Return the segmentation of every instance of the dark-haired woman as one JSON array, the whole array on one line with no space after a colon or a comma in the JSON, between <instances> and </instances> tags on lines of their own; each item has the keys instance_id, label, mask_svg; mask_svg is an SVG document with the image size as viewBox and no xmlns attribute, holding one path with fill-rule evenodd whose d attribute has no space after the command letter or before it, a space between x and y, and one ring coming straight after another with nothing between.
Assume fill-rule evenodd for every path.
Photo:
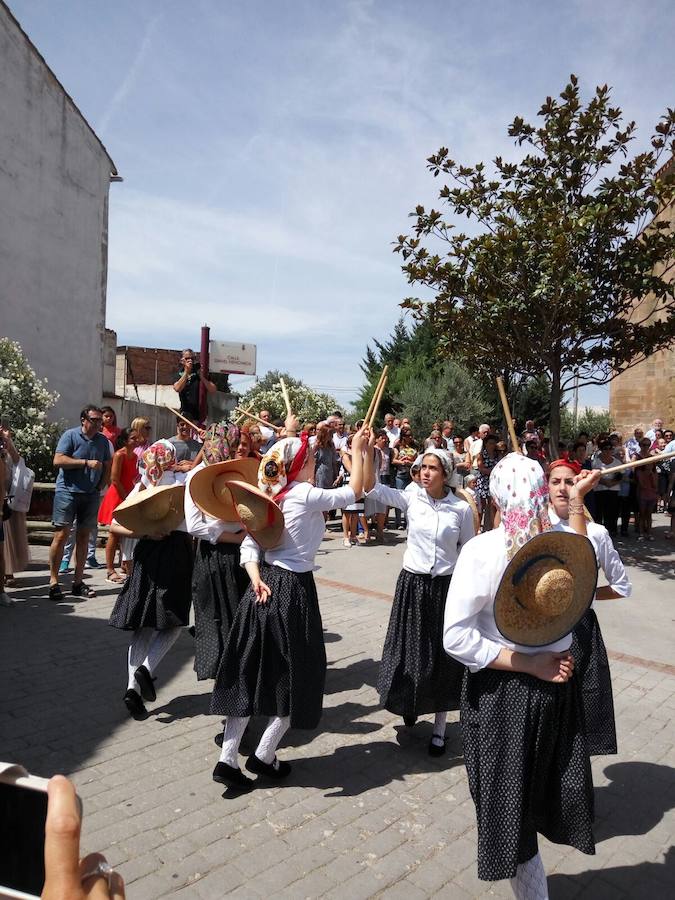
<instances>
[{"instance_id":1,"label":"dark-haired woman","mask_svg":"<svg viewBox=\"0 0 675 900\"><path fill-rule=\"evenodd\" d=\"M98 520L99 525L110 525L116 508L129 494L138 478L138 458L134 452L139 440L137 433L123 428L117 436L111 471L111 482L99 509ZM115 556L119 543L119 536L110 530L105 552L107 571L106 582L123 585L125 578L115 570Z\"/></svg>"}]
</instances>

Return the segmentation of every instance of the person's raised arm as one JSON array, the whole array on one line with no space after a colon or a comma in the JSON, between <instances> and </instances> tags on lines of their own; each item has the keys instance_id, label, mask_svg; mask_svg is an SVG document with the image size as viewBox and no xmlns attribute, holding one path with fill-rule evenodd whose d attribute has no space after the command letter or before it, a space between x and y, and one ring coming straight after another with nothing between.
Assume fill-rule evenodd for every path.
<instances>
[{"instance_id":1,"label":"person's raised arm","mask_svg":"<svg viewBox=\"0 0 675 900\"><path fill-rule=\"evenodd\" d=\"M568 517L569 523L576 533L587 536L586 518L584 498L595 486L601 480L602 470L590 470L584 470L578 475L574 477L574 481L569 494L569 510Z\"/></svg>"},{"instance_id":2,"label":"person's raised arm","mask_svg":"<svg viewBox=\"0 0 675 900\"><path fill-rule=\"evenodd\" d=\"M364 466L363 453L365 448L366 455L370 455L370 450L368 446L368 440L370 436L370 430L362 426L356 433L352 439L352 454L350 484L357 500L363 495L364 477Z\"/></svg>"},{"instance_id":3,"label":"person's raised arm","mask_svg":"<svg viewBox=\"0 0 675 900\"><path fill-rule=\"evenodd\" d=\"M376 434L374 429L371 429L367 444L365 451L363 467L363 489L366 494L374 487L376 480L374 465L375 447Z\"/></svg>"}]
</instances>

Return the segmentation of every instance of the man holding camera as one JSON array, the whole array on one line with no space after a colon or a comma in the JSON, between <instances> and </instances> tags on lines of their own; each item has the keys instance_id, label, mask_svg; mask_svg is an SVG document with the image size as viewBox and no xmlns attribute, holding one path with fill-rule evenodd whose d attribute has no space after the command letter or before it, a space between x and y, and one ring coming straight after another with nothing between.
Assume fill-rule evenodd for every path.
<instances>
[{"instance_id":1,"label":"man holding camera","mask_svg":"<svg viewBox=\"0 0 675 900\"><path fill-rule=\"evenodd\" d=\"M180 402L180 412L194 423L201 423L199 395L201 382L205 385L207 393L213 393L217 390L216 385L203 375L200 363L196 361L194 352L189 348L182 351L181 362L182 368L179 372L179 378L173 385L173 389L179 394Z\"/></svg>"}]
</instances>

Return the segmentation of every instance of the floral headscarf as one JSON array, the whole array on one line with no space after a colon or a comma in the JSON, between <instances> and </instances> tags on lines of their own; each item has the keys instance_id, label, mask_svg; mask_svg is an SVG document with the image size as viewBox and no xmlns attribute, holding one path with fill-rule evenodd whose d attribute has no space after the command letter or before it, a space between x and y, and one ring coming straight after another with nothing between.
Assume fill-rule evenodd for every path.
<instances>
[{"instance_id":1,"label":"floral headscarf","mask_svg":"<svg viewBox=\"0 0 675 900\"><path fill-rule=\"evenodd\" d=\"M258 471L258 483L260 490L279 501L286 492L286 487L293 482L306 462L309 450L308 435L303 433L302 438L285 438L275 443L261 460Z\"/></svg>"},{"instance_id":2,"label":"floral headscarf","mask_svg":"<svg viewBox=\"0 0 675 900\"><path fill-rule=\"evenodd\" d=\"M170 442L164 438L153 443L141 456L140 465L142 472L142 479L147 485L156 486L161 482L162 476L174 466L176 461L176 447Z\"/></svg>"},{"instance_id":3,"label":"floral headscarf","mask_svg":"<svg viewBox=\"0 0 675 900\"><path fill-rule=\"evenodd\" d=\"M212 424L208 429L203 443L204 459L207 465L223 462L233 457L240 439L240 429L233 423L226 422Z\"/></svg>"},{"instance_id":4,"label":"floral headscarf","mask_svg":"<svg viewBox=\"0 0 675 900\"><path fill-rule=\"evenodd\" d=\"M497 463L493 469L489 481L490 493L501 512L501 523L505 529L507 556L510 560L528 540L538 534L551 529L548 513L548 487L544 472L538 461L530 459L517 453L510 453Z\"/></svg>"}]
</instances>

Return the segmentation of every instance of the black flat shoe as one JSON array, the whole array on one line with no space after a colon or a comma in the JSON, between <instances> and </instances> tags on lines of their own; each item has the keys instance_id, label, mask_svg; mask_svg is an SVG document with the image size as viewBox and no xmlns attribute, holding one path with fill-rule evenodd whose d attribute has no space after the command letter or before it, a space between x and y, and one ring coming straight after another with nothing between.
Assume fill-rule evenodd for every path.
<instances>
[{"instance_id":1,"label":"black flat shoe","mask_svg":"<svg viewBox=\"0 0 675 900\"><path fill-rule=\"evenodd\" d=\"M279 780L286 778L291 773L291 765L287 762L277 760L277 767L273 764L267 764L262 761L253 753L246 761L246 769L256 774L266 776L272 779Z\"/></svg>"},{"instance_id":2,"label":"black flat shoe","mask_svg":"<svg viewBox=\"0 0 675 900\"><path fill-rule=\"evenodd\" d=\"M123 700L131 716L136 720L143 720L147 718L148 714L141 698L137 691L130 689L125 694Z\"/></svg>"},{"instance_id":3,"label":"black flat shoe","mask_svg":"<svg viewBox=\"0 0 675 900\"><path fill-rule=\"evenodd\" d=\"M446 754L446 738L439 735L433 735L429 742L428 749L429 755L433 757L440 757ZM435 743L433 739L442 740L442 746Z\"/></svg>"},{"instance_id":4,"label":"black flat shoe","mask_svg":"<svg viewBox=\"0 0 675 900\"><path fill-rule=\"evenodd\" d=\"M219 733L214 736L214 742L218 747L222 748L223 740L223 733L221 730Z\"/></svg>"},{"instance_id":5,"label":"black flat shoe","mask_svg":"<svg viewBox=\"0 0 675 900\"><path fill-rule=\"evenodd\" d=\"M407 727L412 727L416 724L417 718L416 716L403 716L404 725Z\"/></svg>"},{"instance_id":6,"label":"black flat shoe","mask_svg":"<svg viewBox=\"0 0 675 900\"><path fill-rule=\"evenodd\" d=\"M141 689L141 694L144 700L151 701L156 701L156 693L153 682L154 680L147 669L144 665L140 665L136 670L134 676Z\"/></svg>"},{"instance_id":7,"label":"black flat shoe","mask_svg":"<svg viewBox=\"0 0 675 900\"><path fill-rule=\"evenodd\" d=\"M62 601L64 598L63 592L61 587L59 583L49 586L49 599L52 601Z\"/></svg>"},{"instance_id":8,"label":"black flat shoe","mask_svg":"<svg viewBox=\"0 0 675 900\"><path fill-rule=\"evenodd\" d=\"M239 768L234 768L223 762L219 761L214 768L212 777L215 782L228 786L246 790L250 790L254 785L254 781L246 777Z\"/></svg>"}]
</instances>

